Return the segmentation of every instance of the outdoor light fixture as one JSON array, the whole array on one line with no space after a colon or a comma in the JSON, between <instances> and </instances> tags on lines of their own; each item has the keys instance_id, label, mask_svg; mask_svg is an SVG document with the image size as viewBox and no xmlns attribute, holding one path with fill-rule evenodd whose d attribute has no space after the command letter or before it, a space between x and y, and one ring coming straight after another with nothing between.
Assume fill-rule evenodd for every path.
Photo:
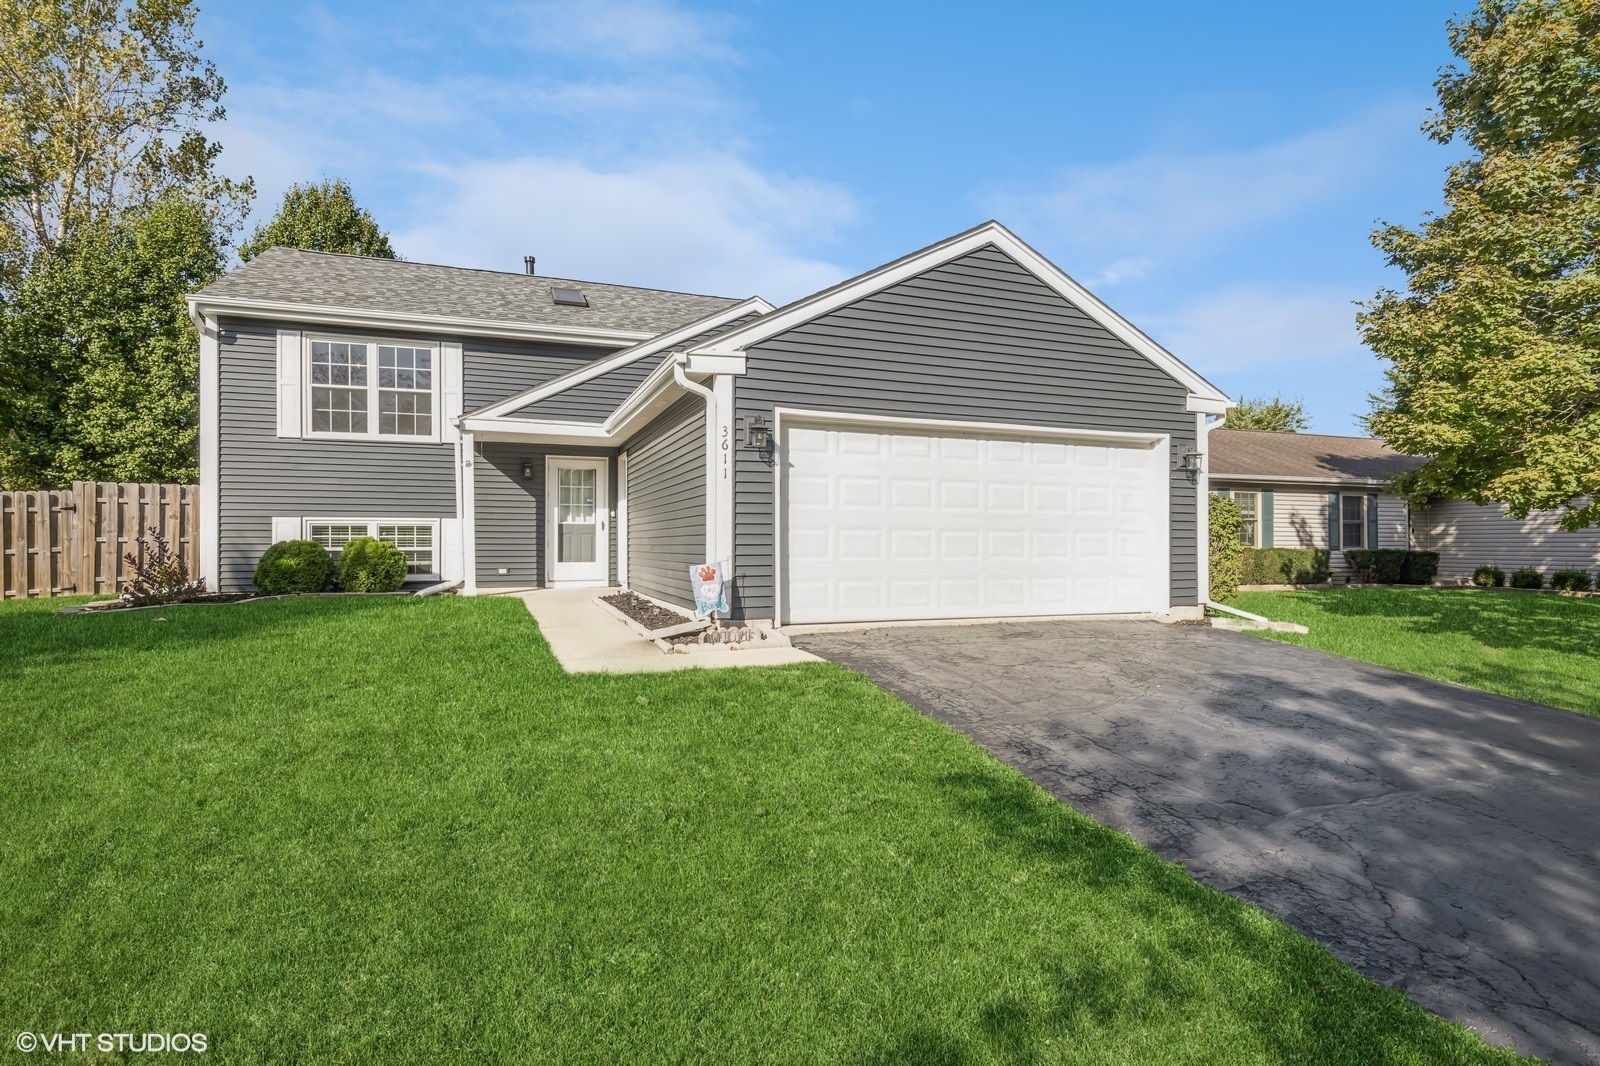
<instances>
[{"instance_id":1,"label":"outdoor light fixture","mask_svg":"<svg viewBox=\"0 0 1600 1066\"><path fill-rule=\"evenodd\" d=\"M524 460L521 465L521 475L524 480L532 480L534 476L534 463L530 460Z\"/></svg>"},{"instance_id":2,"label":"outdoor light fixture","mask_svg":"<svg viewBox=\"0 0 1600 1066\"><path fill-rule=\"evenodd\" d=\"M1201 469L1202 452L1191 451L1183 454L1180 459L1179 470L1190 474L1198 474Z\"/></svg>"},{"instance_id":3,"label":"outdoor light fixture","mask_svg":"<svg viewBox=\"0 0 1600 1066\"><path fill-rule=\"evenodd\" d=\"M764 418L757 416L752 416L746 424L744 444L746 448L762 452L766 451L771 441L770 428Z\"/></svg>"}]
</instances>

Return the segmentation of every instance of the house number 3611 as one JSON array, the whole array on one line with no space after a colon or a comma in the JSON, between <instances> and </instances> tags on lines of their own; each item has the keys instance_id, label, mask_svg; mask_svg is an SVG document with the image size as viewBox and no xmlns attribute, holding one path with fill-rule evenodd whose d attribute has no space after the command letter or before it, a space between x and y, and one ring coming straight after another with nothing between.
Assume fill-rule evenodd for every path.
<instances>
[{"instance_id":1,"label":"house number 3611","mask_svg":"<svg viewBox=\"0 0 1600 1066\"><path fill-rule=\"evenodd\" d=\"M730 428L725 425L720 428L720 444L721 478L726 480L730 477L731 455L731 447Z\"/></svg>"}]
</instances>

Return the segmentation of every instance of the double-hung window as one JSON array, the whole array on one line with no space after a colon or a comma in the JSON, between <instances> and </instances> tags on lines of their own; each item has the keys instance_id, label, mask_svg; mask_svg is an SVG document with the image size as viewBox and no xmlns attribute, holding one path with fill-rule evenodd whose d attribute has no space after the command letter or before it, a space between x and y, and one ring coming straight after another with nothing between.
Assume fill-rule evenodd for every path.
<instances>
[{"instance_id":1,"label":"double-hung window","mask_svg":"<svg viewBox=\"0 0 1600 1066\"><path fill-rule=\"evenodd\" d=\"M1361 495L1340 495L1340 503L1341 541L1339 546L1343 549L1359 549L1367 546L1364 544L1367 525L1366 516L1366 498Z\"/></svg>"},{"instance_id":2,"label":"double-hung window","mask_svg":"<svg viewBox=\"0 0 1600 1066\"><path fill-rule=\"evenodd\" d=\"M1231 494L1240 512L1241 520L1239 537L1242 544L1251 547L1260 547L1260 493L1235 491Z\"/></svg>"},{"instance_id":3,"label":"double-hung window","mask_svg":"<svg viewBox=\"0 0 1600 1066\"><path fill-rule=\"evenodd\" d=\"M309 434L348 437L434 439L436 422L435 349L430 346L313 339L309 347Z\"/></svg>"},{"instance_id":4,"label":"double-hung window","mask_svg":"<svg viewBox=\"0 0 1600 1066\"><path fill-rule=\"evenodd\" d=\"M437 555L438 523L432 520L401 520L325 519L311 518L304 521L304 536L322 545L336 559L346 543L361 537L371 537L395 545L407 557L407 577L430 578L439 575Z\"/></svg>"}]
</instances>

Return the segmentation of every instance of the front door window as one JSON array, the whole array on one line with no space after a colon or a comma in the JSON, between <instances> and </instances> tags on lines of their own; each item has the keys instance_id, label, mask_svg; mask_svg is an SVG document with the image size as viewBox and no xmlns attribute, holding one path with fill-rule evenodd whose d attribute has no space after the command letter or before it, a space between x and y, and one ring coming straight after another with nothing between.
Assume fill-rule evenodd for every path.
<instances>
[{"instance_id":1,"label":"front door window","mask_svg":"<svg viewBox=\"0 0 1600 1066\"><path fill-rule=\"evenodd\" d=\"M551 458L547 470L546 553L548 577L557 584L603 586L609 578L609 559L607 459L563 459Z\"/></svg>"}]
</instances>

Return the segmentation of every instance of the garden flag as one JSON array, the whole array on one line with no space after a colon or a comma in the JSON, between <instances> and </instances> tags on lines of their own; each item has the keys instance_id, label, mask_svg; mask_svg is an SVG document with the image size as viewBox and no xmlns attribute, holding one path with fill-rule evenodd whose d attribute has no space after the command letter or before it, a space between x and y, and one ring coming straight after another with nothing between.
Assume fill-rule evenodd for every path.
<instances>
[{"instance_id":1,"label":"garden flag","mask_svg":"<svg viewBox=\"0 0 1600 1066\"><path fill-rule=\"evenodd\" d=\"M714 612L726 615L728 609L722 563L704 563L689 566L690 579L696 606L696 614L703 616Z\"/></svg>"}]
</instances>

